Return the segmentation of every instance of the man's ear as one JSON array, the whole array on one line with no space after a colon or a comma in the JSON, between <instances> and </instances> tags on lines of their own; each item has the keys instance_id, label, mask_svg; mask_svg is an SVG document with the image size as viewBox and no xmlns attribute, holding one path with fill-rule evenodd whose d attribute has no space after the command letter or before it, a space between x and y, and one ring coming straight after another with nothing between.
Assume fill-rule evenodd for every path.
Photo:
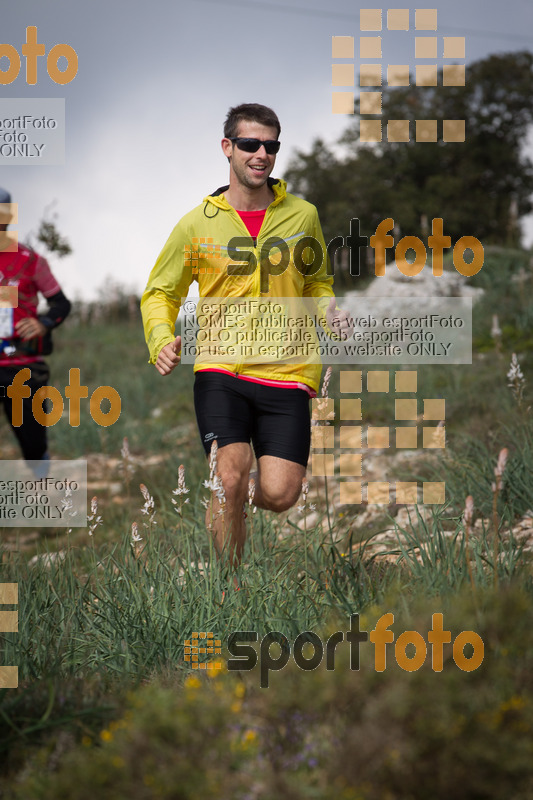
<instances>
[{"instance_id":1,"label":"man's ear","mask_svg":"<svg viewBox=\"0 0 533 800\"><path fill-rule=\"evenodd\" d=\"M228 159L230 161L233 150L233 144L228 138L224 138L221 142L221 146L224 154Z\"/></svg>"}]
</instances>

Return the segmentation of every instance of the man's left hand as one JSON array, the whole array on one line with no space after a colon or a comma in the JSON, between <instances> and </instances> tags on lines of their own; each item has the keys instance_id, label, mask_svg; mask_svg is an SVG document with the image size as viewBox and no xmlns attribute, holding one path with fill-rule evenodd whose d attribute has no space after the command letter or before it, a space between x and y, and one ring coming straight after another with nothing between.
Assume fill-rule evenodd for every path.
<instances>
[{"instance_id":1,"label":"man's left hand","mask_svg":"<svg viewBox=\"0 0 533 800\"><path fill-rule=\"evenodd\" d=\"M346 340L352 333L354 326L353 320L348 312L336 308L336 298L332 297L326 311L326 320L329 327L332 332L338 335L341 340Z\"/></svg>"},{"instance_id":2,"label":"man's left hand","mask_svg":"<svg viewBox=\"0 0 533 800\"><path fill-rule=\"evenodd\" d=\"M31 339L37 337L42 337L47 332L47 328L36 318L32 317L27 317L18 321L15 327L16 335L23 340Z\"/></svg>"}]
</instances>

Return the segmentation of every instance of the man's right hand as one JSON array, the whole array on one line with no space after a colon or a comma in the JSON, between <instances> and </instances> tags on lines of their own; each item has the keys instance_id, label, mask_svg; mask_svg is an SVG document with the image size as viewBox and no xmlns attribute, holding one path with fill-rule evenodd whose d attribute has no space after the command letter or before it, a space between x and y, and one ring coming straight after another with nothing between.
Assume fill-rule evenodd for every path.
<instances>
[{"instance_id":1,"label":"man's right hand","mask_svg":"<svg viewBox=\"0 0 533 800\"><path fill-rule=\"evenodd\" d=\"M177 336L174 341L166 345L160 350L155 366L161 375L165 376L171 373L174 368L180 363L181 359L180 355L181 347L181 337Z\"/></svg>"}]
</instances>

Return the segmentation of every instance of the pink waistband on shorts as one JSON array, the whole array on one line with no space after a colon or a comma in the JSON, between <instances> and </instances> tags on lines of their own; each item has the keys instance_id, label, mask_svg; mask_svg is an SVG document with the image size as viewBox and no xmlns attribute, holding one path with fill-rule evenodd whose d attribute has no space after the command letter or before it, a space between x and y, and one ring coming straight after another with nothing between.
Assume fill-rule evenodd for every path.
<instances>
[{"instance_id":1,"label":"pink waistband on shorts","mask_svg":"<svg viewBox=\"0 0 533 800\"><path fill-rule=\"evenodd\" d=\"M223 373L244 380L269 386L276 388L284 388L301 389L307 392L311 398L316 397L316 392L311 387L304 383L292 381L281 381L265 379L251 376L245 376L240 374L236 374L228 370L217 368L204 368L196 371L201 372L207 371Z\"/></svg>"}]
</instances>

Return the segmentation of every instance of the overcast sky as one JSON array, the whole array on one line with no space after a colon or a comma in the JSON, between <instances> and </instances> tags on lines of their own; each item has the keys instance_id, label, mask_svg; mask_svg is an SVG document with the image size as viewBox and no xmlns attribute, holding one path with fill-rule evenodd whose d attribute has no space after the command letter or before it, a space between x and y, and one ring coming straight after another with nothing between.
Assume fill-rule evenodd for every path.
<instances>
[{"instance_id":1,"label":"overcast sky","mask_svg":"<svg viewBox=\"0 0 533 800\"><path fill-rule=\"evenodd\" d=\"M0 98L64 97L66 102L66 162L64 166L1 166L0 182L20 205L18 231L22 238L36 227L45 207L55 200L59 229L69 239L75 253L62 260L49 259L55 273L68 295L92 298L108 276L140 293L161 247L177 220L211 191L227 182L228 165L220 150L223 123L228 107L243 102L260 102L273 107L282 121L282 145L274 174L282 175L292 151L307 148L318 135L332 143L348 125L350 117L331 114L331 36L359 36L359 3L348 0L289 0L289 5L267 0L155 0L150 4L136 0L19 0L3 10L0 39L21 51L27 25L35 25L47 53L55 44L65 42L76 50L79 60L78 76L69 84L58 86L47 76L45 59L40 57L37 85L26 86L24 62L17 80L0 88ZM466 63L494 53L530 48L533 26L533 0L440 0L436 3L399 3L382 8L438 8L438 36L466 36ZM413 31L408 34L383 32L383 62L414 65ZM533 243L533 224L528 221L526 244ZM7 70L7 59L1 59L0 67ZM394 215L394 209L386 209L385 216ZM378 6L364 2L363 8Z\"/></svg>"}]
</instances>

